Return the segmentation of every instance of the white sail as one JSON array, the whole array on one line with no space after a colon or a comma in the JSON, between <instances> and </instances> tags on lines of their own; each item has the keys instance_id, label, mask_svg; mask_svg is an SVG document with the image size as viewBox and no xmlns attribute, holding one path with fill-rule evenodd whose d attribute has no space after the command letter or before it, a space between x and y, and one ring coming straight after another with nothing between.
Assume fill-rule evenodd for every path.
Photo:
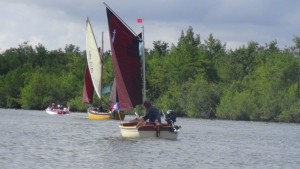
<instances>
[{"instance_id":1,"label":"white sail","mask_svg":"<svg viewBox=\"0 0 300 169\"><path fill-rule=\"evenodd\" d=\"M102 57L98 49L98 47L96 41L89 19L87 19L86 24L86 51L87 61L93 84L95 91L100 99L101 97L101 90L102 86L101 82L102 78L102 66L103 66L101 61L102 59Z\"/></svg>"}]
</instances>

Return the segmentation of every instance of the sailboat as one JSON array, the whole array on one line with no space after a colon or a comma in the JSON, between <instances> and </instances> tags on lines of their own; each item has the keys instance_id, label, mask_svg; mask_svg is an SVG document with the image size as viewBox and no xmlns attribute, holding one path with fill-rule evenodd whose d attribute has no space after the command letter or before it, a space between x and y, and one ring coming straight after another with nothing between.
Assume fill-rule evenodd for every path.
<instances>
[{"instance_id":1,"label":"sailboat","mask_svg":"<svg viewBox=\"0 0 300 169\"><path fill-rule=\"evenodd\" d=\"M142 77L146 76L142 75L142 70L145 70L144 61L142 65L141 58L139 55L139 44L143 41L140 34L138 35L104 2L103 4L106 6L111 48L116 85L117 95L119 99L120 104L122 109L131 109L137 105L141 105L145 99L145 86L144 88L145 80L143 83ZM137 120L133 120L128 122L124 122L120 123L119 128L120 128L122 137L134 138L135 137L141 138L146 137L157 137L169 139L176 139L178 135L180 127L173 124L176 120L175 112L171 113L167 113L167 116L174 117L167 119L167 123L160 125L159 127L149 123L143 126L137 126Z\"/></svg>"},{"instance_id":2,"label":"sailboat","mask_svg":"<svg viewBox=\"0 0 300 169\"><path fill-rule=\"evenodd\" d=\"M93 97L94 91L100 100L102 99L102 78L103 64L102 51L100 54L100 51L97 45L96 41L91 24L88 18L87 17L86 24L86 48L87 64L85 70L84 82L83 91L83 95L82 102L84 103L93 104ZM91 106L87 109L88 118L92 120L110 120L108 119L122 120L126 117L125 116L124 112L118 111L116 112L111 110L107 110L102 107L102 103L101 102L99 107L95 107Z\"/></svg>"}]
</instances>

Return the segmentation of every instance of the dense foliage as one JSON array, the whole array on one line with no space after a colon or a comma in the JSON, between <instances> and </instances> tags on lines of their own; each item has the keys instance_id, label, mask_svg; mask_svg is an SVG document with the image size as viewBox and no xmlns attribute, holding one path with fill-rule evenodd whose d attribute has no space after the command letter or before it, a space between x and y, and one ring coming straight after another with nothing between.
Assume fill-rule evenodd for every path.
<instances>
[{"instance_id":1,"label":"dense foliage","mask_svg":"<svg viewBox=\"0 0 300 169\"><path fill-rule=\"evenodd\" d=\"M200 41L200 35L194 34L192 26L182 33L176 45L158 41L153 42L153 50L146 49L146 74L147 98L162 110L173 109L181 116L196 118L214 118L239 120L277 121L300 123L300 37L294 37L294 46L279 50L276 40L262 46L254 41L233 50L227 50L226 45L211 35L204 41ZM68 104L73 111L85 111L87 106L81 103L84 69L86 64L85 51L81 51L73 45L66 45L65 49L49 51L41 44L33 48L26 42L17 47L9 49L0 54L0 107L7 108L44 109L51 102ZM110 51L105 52L104 86L111 86L113 79L113 72Z\"/></svg>"}]
</instances>

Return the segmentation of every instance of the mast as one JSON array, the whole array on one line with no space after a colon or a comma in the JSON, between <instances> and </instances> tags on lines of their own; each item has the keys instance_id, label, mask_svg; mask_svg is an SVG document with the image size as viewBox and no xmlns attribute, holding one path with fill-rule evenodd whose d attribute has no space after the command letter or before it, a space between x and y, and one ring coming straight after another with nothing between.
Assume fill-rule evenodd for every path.
<instances>
[{"instance_id":1,"label":"mast","mask_svg":"<svg viewBox=\"0 0 300 169\"><path fill-rule=\"evenodd\" d=\"M143 65L142 63L143 67L143 103L146 99L146 85L145 70L145 58L146 60L145 55L145 40L144 29L144 25L142 25L142 35L143 47L142 51L143 50L142 54L143 56Z\"/></svg>"},{"instance_id":2,"label":"mast","mask_svg":"<svg viewBox=\"0 0 300 169\"><path fill-rule=\"evenodd\" d=\"M100 105L102 108L102 90L103 86L102 88L103 84L103 66L104 62L103 49L103 31L102 34L102 45L100 49L99 47L99 54L101 65L101 81L100 79L101 87L101 91L100 96L101 94L100 101Z\"/></svg>"},{"instance_id":3,"label":"mast","mask_svg":"<svg viewBox=\"0 0 300 169\"><path fill-rule=\"evenodd\" d=\"M104 54L104 42L103 37L104 33L102 31L102 49L101 53L102 57L104 57L103 52Z\"/></svg>"}]
</instances>

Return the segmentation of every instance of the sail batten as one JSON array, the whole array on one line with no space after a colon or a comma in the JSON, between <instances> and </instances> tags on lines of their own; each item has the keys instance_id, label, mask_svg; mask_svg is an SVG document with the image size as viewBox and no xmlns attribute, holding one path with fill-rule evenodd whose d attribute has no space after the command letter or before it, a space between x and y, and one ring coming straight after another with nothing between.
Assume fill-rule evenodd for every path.
<instances>
[{"instance_id":1,"label":"sail batten","mask_svg":"<svg viewBox=\"0 0 300 169\"><path fill-rule=\"evenodd\" d=\"M136 34L113 12L107 7L106 9L107 13L109 32L112 55L113 65L115 75L117 96L122 109L130 109L137 105L142 104L142 89L141 66L141 62L139 54L139 49L140 37Z\"/></svg>"}]
</instances>

